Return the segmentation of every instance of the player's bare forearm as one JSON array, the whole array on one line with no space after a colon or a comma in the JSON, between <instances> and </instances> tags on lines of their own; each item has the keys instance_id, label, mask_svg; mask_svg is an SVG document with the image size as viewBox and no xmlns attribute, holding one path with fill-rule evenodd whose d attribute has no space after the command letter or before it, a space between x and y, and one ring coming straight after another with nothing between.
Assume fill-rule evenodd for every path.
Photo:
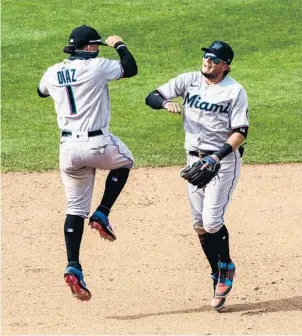
<instances>
[{"instance_id":1,"label":"player's bare forearm","mask_svg":"<svg viewBox=\"0 0 302 336\"><path fill-rule=\"evenodd\" d=\"M211 156L216 162L218 162L224 158L226 156L232 152L233 152L245 141L246 137L246 136L242 134L242 131L245 135L247 132L247 130L244 131L240 129L235 129L235 132L229 137L225 143L218 151L214 152ZM207 162L206 165L208 165Z\"/></svg>"},{"instance_id":2,"label":"player's bare forearm","mask_svg":"<svg viewBox=\"0 0 302 336\"><path fill-rule=\"evenodd\" d=\"M245 140L247 138L241 134L236 132L231 135L226 142L227 143L231 145L234 152Z\"/></svg>"}]
</instances>

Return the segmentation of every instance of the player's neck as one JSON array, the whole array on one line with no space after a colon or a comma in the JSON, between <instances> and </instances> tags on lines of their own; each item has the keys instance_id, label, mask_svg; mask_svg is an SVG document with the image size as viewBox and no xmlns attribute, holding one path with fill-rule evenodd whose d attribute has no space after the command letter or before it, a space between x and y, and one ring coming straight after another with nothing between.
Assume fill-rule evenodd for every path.
<instances>
[{"instance_id":1,"label":"player's neck","mask_svg":"<svg viewBox=\"0 0 302 336\"><path fill-rule=\"evenodd\" d=\"M212 78L207 78L209 77L204 76L205 81L207 85L212 85L217 84L223 80L224 79L223 74L220 76Z\"/></svg>"}]
</instances>

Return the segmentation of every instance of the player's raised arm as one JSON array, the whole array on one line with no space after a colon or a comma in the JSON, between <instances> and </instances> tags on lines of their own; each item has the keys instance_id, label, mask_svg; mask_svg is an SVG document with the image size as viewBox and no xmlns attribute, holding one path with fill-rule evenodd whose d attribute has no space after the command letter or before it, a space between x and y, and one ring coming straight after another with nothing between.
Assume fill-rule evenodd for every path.
<instances>
[{"instance_id":1,"label":"player's raised arm","mask_svg":"<svg viewBox=\"0 0 302 336\"><path fill-rule=\"evenodd\" d=\"M130 52L120 36L114 35L108 37L105 41L108 46L116 49L120 57L121 63L123 70L123 78L127 78L135 76L138 72L138 70L136 62L133 56Z\"/></svg>"}]
</instances>

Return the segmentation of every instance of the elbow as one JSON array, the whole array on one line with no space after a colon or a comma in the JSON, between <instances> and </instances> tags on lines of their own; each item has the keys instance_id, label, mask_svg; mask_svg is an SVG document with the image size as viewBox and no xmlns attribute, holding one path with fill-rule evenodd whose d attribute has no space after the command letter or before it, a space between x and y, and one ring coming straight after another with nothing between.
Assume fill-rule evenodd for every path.
<instances>
[{"instance_id":1,"label":"elbow","mask_svg":"<svg viewBox=\"0 0 302 336\"><path fill-rule=\"evenodd\" d=\"M132 77L138 74L138 68L136 62L135 63L133 66L133 68Z\"/></svg>"},{"instance_id":2,"label":"elbow","mask_svg":"<svg viewBox=\"0 0 302 336\"><path fill-rule=\"evenodd\" d=\"M152 91L145 99L145 101L146 105L147 105L153 109L158 110L162 109L163 108L162 105L164 101L164 100L157 91Z\"/></svg>"},{"instance_id":3,"label":"elbow","mask_svg":"<svg viewBox=\"0 0 302 336\"><path fill-rule=\"evenodd\" d=\"M152 94L152 91L145 99L145 103L146 105L151 107L150 102Z\"/></svg>"},{"instance_id":4,"label":"elbow","mask_svg":"<svg viewBox=\"0 0 302 336\"><path fill-rule=\"evenodd\" d=\"M133 77L137 75L138 71L137 65L136 64L134 65L133 66L128 68L129 67L124 67L124 73L123 77L126 78L128 78Z\"/></svg>"},{"instance_id":5,"label":"elbow","mask_svg":"<svg viewBox=\"0 0 302 336\"><path fill-rule=\"evenodd\" d=\"M243 142L247 137L248 132L248 128L250 127L246 126L242 126L238 127L232 130L232 133L238 135L236 136L240 139L241 138Z\"/></svg>"},{"instance_id":6,"label":"elbow","mask_svg":"<svg viewBox=\"0 0 302 336\"><path fill-rule=\"evenodd\" d=\"M138 70L137 66L135 67L128 72L128 76L126 77L133 77L137 75L138 74Z\"/></svg>"},{"instance_id":7,"label":"elbow","mask_svg":"<svg viewBox=\"0 0 302 336\"><path fill-rule=\"evenodd\" d=\"M138 68L136 64L133 76L134 76L138 74Z\"/></svg>"}]
</instances>

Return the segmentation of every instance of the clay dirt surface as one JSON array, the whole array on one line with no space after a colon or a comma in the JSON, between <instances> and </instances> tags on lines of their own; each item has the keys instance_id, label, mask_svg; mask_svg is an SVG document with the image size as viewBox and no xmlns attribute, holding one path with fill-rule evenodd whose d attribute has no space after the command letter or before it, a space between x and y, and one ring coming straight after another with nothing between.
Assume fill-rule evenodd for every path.
<instances>
[{"instance_id":1,"label":"clay dirt surface","mask_svg":"<svg viewBox=\"0 0 302 336\"><path fill-rule=\"evenodd\" d=\"M88 302L80 302L73 298L63 279L66 262L63 228L66 200L58 171L42 173L12 173L2 174L2 281L1 285L2 335L175 335L262 334L277 335L302 334L302 217L302 164L286 164L282 165L243 165L241 177L228 208L225 220L230 233L231 256L238 267L233 290L228 298L225 309L220 313L211 310L212 285L209 266L201 250L198 239L192 228L185 181L178 176L181 167L163 168L134 169L123 192L115 205L110 217L118 239L112 243L102 240L96 231L89 228L86 221L80 257L87 283L93 298ZM96 179L92 210L97 206L102 195L106 172L98 172Z\"/></svg>"}]
</instances>

